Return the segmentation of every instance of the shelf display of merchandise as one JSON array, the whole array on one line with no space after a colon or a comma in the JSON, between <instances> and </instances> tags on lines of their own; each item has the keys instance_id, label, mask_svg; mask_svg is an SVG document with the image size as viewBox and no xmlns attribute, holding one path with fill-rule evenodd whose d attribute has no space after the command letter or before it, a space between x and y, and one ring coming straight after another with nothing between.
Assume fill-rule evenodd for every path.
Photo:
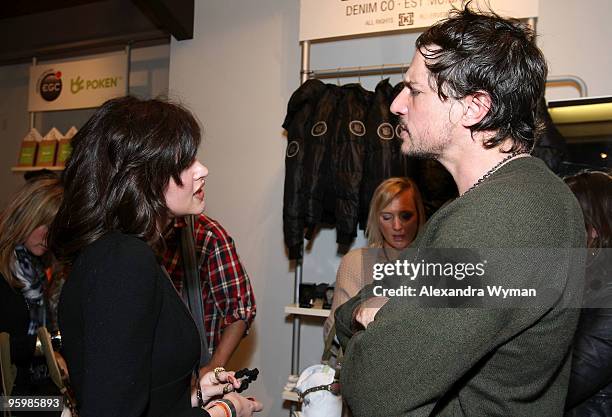
<instances>
[{"instance_id":1,"label":"shelf display of merchandise","mask_svg":"<svg viewBox=\"0 0 612 417\"><path fill-rule=\"evenodd\" d=\"M40 133L36 128L32 128L23 138L16 166L12 167L12 172L24 172L45 169L56 171L62 170L72 151L71 140L78 131L73 125L64 135L58 129L54 127L49 130L44 137Z\"/></svg>"}]
</instances>

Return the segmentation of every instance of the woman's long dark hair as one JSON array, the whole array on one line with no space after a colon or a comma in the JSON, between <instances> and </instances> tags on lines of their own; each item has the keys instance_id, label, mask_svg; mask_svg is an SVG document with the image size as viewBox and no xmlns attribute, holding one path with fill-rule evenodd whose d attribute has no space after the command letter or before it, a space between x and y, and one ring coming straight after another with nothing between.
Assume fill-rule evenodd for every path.
<instances>
[{"instance_id":1,"label":"woman's long dark hair","mask_svg":"<svg viewBox=\"0 0 612 417\"><path fill-rule=\"evenodd\" d=\"M592 248L612 248L612 233L611 226L612 220L610 216L612 212L612 175L604 172L596 171L587 171L565 178L565 181L576 196L582 209L587 230L590 228L596 231L597 235L591 242L589 246Z\"/></svg>"},{"instance_id":2,"label":"woman's long dark hair","mask_svg":"<svg viewBox=\"0 0 612 417\"><path fill-rule=\"evenodd\" d=\"M51 250L62 261L72 261L81 248L95 241L110 231L117 231L136 236L148 242L155 241L159 235L159 227L164 224L168 216L164 193L171 177L181 186L180 173L194 161L200 141L200 128L192 115L180 106L160 100L142 100L129 96L106 101L85 124L73 139L73 151L62 177L65 189L63 201L56 217L50 228L48 241Z\"/></svg>"}]
</instances>

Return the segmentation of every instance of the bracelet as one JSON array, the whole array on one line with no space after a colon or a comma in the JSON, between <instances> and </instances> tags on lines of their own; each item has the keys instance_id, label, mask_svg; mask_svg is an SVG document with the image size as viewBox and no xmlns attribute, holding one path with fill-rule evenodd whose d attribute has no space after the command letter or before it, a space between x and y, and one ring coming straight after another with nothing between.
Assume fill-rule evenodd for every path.
<instances>
[{"instance_id":1,"label":"bracelet","mask_svg":"<svg viewBox=\"0 0 612 417\"><path fill-rule=\"evenodd\" d=\"M226 399L221 399L213 401L209 406L213 406L220 405L224 410L226 417L237 417L237 412L235 407L232 402Z\"/></svg>"},{"instance_id":2,"label":"bracelet","mask_svg":"<svg viewBox=\"0 0 612 417\"><path fill-rule=\"evenodd\" d=\"M225 417L237 417L236 410L234 406L231 401L223 399L219 400L216 400L211 403L210 404L209 410L213 407L217 405L222 407L225 414Z\"/></svg>"},{"instance_id":3,"label":"bracelet","mask_svg":"<svg viewBox=\"0 0 612 417\"><path fill-rule=\"evenodd\" d=\"M231 411L227 405L227 404L224 403L219 401L220 402L216 402L213 404L213 408L215 406L221 406L225 414L225 417L232 417L231 415Z\"/></svg>"},{"instance_id":4,"label":"bracelet","mask_svg":"<svg viewBox=\"0 0 612 417\"><path fill-rule=\"evenodd\" d=\"M198 385L196 391L196 396L198 405L201 409L205 409L205 405L203 401L202 393L201 388L198 383Z\"/></svg>"},{"instance_id":5,"label":"bracelet","mask_svg":"<svg viewBox=\"0 0 612 417\"><path fill-rule=\"evenodd\" d=\"M238 417L237 411L234 405L230 400L226 399L221 399L219 401L224 402L222 403L226 404L230 411L231 417Z\"/></svg>"}]
</instances>

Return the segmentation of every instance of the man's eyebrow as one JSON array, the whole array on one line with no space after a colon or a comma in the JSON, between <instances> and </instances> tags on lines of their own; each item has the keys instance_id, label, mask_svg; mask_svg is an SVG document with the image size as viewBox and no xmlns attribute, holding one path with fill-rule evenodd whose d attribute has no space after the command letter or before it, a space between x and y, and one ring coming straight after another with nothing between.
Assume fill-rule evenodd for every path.
<instances>
[{"instance_id":1,"label":"man's eyebrow","mask_svg":"<svg viewBox=\"0 0 612 417\"><path fill-rule=\"evenodd\" d=\"M411 89L416 86L419 86L419 83L417 82L412 81L404 79L403 82L404 86L407 88Z\"/></svg>"}]
</instances>

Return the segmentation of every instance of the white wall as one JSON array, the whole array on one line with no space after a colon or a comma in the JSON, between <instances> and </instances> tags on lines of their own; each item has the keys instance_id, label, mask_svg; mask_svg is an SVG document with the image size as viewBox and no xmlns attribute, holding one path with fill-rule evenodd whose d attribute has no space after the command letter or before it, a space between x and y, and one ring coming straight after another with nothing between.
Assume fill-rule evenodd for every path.
<instances>
[{"instance_id":1,"label":"white wall","mask_svg":"<svg viewBox=\"0 0 612 417\"><path fill-rule=\"evenodd\" d=\"M260 367L261 377L249 391L263 401L266 407L263 416L285 416L280 394L290 368L291 325L283 313L283 307L292 299L293 275L285 254L282 232L282 200L285 140L281 126L287 101L299 84L300 52L298 40L299 8L296 0L221 1L197 0L194 40L172 42L170 62L170 95L186 104L199 117L204 127L204 140L198 157L211 169L207 185L208 213L221 221L235 238L242 259L252 279L258 304L258 314L252 333L241 346L235 366L247 365ZM551 66L551 74L576 74L585 79L592 95L612 94L611 59L612 28L607 20L612 16L610 0L592 0L585 2L570 0L540 0L539 41ZM409 62L416 34L406 34L382 39L376 38L312 45L312 68L324 68ZM312 252L305 255L304 282L333 282L337 261L334 232L325 231L316 239ZM315 362L321 353L322 345L320 327L315 323L304 327L302 334L302 367ZM573 97L578 94L570 87L548 92L550 98ZM380 78L361 79L367 88L372 88ZM399 82L399 75L391 79Z\"/></svg>"},{"instance_id":2,"label":"white wall","mask_svg":"<svg viewBox=\"0 0 612 417\"><path fill-rule=\"evenodd\" d=\"M612 26L610 22L612 15L612 1L606 0L575 1L569 0L540 0L540 17L537 24L537 30L539 35L538 43L544 52L549 64L549 74L554 75L574 74L582 78L587 82L589 96L612 95ZM577 91L572 88L561 87L547 89L547 100L578 97Z\"/></svg>"},{"instance_id":3,"label":"white wall","mask_svg":"<svg viewBox=\"0 0 612 417\"><path fill-rule=\"evenodd\" d=\"M256 322L250 336L243 343L238 356L243 358L236 366L257 366L262 374L249 391L265 403L267 411L262 415L282 415L280 395L290 369L290 351L291 329L283 313L283 307L291 299L293 279L283 246L281 213L284 172L284 139L281 126L288 97L298 84L299 52L296 46L297 1L260 0L253 2L225 0L196 2L195 32L193 40L172 43L170 62L170 97L179 99L196 113L204 126L204 137L199 156L210 171L206 186L207 212L221 222L235 238L239 253L252 280L258 306Z\"/></svg>"},{"instance_id":4,"label":"white wall","mask_svg":"<svg viewBox=\"0 0 612 417\"><path fill-rule=\"evenodd\" d=\"M30 64L0 66L0 133L0 184L2 192L0 194L0 210L5 207L10 197L23 183L23 175L19 173L11 173L10 168L16 164L22 138L29 132L30 120L27 110L29 71ZM169 58L170 46L166 45L142 48L133 48L131 56L130 87L130 93L136 95L147 98L163 95L167 95ZM76 110L36 113L35 126L43 136L54 126L63 134L73 125L79 128L93 113L94 109ZM43 61L46 65L55 61ZM86 57L79 57L73 59L82 59Z\"/></svg>"}]
</instances>

